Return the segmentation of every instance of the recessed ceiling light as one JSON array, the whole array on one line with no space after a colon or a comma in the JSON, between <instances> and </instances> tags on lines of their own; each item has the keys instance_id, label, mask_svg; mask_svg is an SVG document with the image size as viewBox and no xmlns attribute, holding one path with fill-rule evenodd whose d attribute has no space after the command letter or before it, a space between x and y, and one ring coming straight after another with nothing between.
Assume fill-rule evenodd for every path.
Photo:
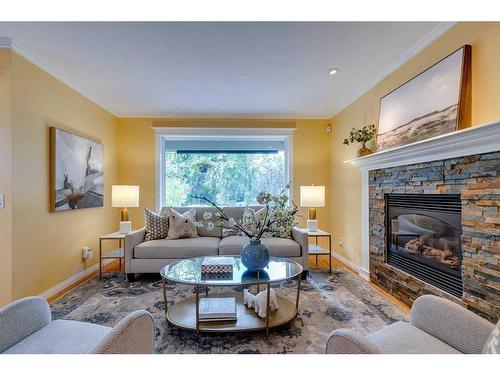
<instances>
[{"instance_id":1,"label":"recessed ceiling light","mask_svg":"<svg viewBox=\"0 0 500 375\"><path fill-rule=\"evenodd\" d=\"M335 75L339 70L339 68L332 68L328 70L328 74L331 75Z\"/></svg>"}]
</instances>

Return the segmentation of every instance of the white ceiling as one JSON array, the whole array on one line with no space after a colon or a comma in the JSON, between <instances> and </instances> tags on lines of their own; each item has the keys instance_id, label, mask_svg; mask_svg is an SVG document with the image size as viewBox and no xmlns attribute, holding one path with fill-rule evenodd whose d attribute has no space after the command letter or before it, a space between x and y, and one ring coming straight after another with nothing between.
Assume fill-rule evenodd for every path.
<instances>
[{"instance_id":1,"label":"white ceiling","mask_svg":"<svg viewBox=\"0 0 500 375\"><path fill-rule=\"evenodd\" d=\"M299 23L295 22L273 23L180 23L170 22L148 23L17 23L0 22L0 37L12 38L15 49L81 93L116 115L124 117L223 117L246 118L329 118L362 94L377 82L450 27L449 23L427 22L351 22ZM334 76L328 76L327 69L337 66L341 70Z\"/></svg>"}]
</instances>

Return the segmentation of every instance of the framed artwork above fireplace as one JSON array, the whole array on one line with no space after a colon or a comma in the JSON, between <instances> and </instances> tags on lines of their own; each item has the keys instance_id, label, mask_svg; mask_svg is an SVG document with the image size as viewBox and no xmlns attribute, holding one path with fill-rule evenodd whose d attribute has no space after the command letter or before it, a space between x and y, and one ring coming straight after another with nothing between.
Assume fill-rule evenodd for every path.
<instances>
[{"instance_id":1,"label":"framed artwork above fireplace","mask_svg":"<svg viewBox=\"0 0 500 375\"><path fill-rule=\"evenodd\" d=\"M377 150L379 151L405 145L454 131L466 127L466 123L468 99L467 95L470 85L471 45L466 45L446 57L393 91L381 98L377 142Z\"/></svg>"}]
</instances>

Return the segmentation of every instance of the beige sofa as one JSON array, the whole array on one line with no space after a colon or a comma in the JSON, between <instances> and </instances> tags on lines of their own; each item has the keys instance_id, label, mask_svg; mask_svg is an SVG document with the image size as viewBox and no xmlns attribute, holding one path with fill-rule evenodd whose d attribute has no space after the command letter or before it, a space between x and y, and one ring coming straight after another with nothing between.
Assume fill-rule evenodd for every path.
<instances>
[{"instance_id":1,"label":"beige sofa","mask_svg":"<svg viewBox=\"0 0 500 375\"><path fill-rule=\"evenodd\" d=\"M222 229L217 227L210 230L205 226L197 229L199 237L173 240L164 239L148 241L144 241L145 229L143 228L126 235L125 240L125 270L129 279L133 279L136 273L157 273L166 265L179 260L194 257L223 255L234 256L240 255L242 246L248 242L248 238L241 236L222 236ZM292 239L284 238L262 238L262 242L269 250L271 256L282 257L296 261L302 265L306 275L308 267L308 235L306 231L298 228L292 228ZM237 220L241 218L245 207L227 207L223 209L227 216ZM205 212L215 214L216 210L211 207L195 207L196 211L196 220L201 221ZM178 212L182 213L194 207L173 207Z\"/></svg>"}]
</instances>

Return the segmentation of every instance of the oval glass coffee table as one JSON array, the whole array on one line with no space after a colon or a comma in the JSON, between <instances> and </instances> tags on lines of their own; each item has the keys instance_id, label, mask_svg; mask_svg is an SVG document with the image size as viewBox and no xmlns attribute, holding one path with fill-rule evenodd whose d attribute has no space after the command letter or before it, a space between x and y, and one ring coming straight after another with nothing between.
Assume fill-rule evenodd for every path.
<instances>
[{"instance_id":1,"label":"oval glass coffee table","mask_svg":"<svg viewBox=\"0 0 500 375\"><path fill-rule=\"evenodd\" d=\"M301 279L303 268L299 263L283 258L271 257L268 267L259 272L249 272L238 257L229 257L234 259L233 272L222 279L208 279L203 276L201 270L201 265L205 257L200 257L178 261L163 267L160 272L162 280L166 318L169 323L179 328L201 332L221 333L255 331L264 330L268 336L269 329L284 325L296 318L298 311ZM212 297L235 297L237 321L204 322L199 320L200 298L200 290L209 298L209 287L235 287L233 286L254 287L258 293L261 288L266 288L267 306L266 316L263 320L255 313L254 309L246 307L243 302L243 292L216 293ZM294 300L286 296L276 294L280 309L270 312L270 284L287 281L297 279L297 288ZM184 284L194 286L195 295L177 302L168 308L166 283Z\"/></svg>"}]
</instances>

